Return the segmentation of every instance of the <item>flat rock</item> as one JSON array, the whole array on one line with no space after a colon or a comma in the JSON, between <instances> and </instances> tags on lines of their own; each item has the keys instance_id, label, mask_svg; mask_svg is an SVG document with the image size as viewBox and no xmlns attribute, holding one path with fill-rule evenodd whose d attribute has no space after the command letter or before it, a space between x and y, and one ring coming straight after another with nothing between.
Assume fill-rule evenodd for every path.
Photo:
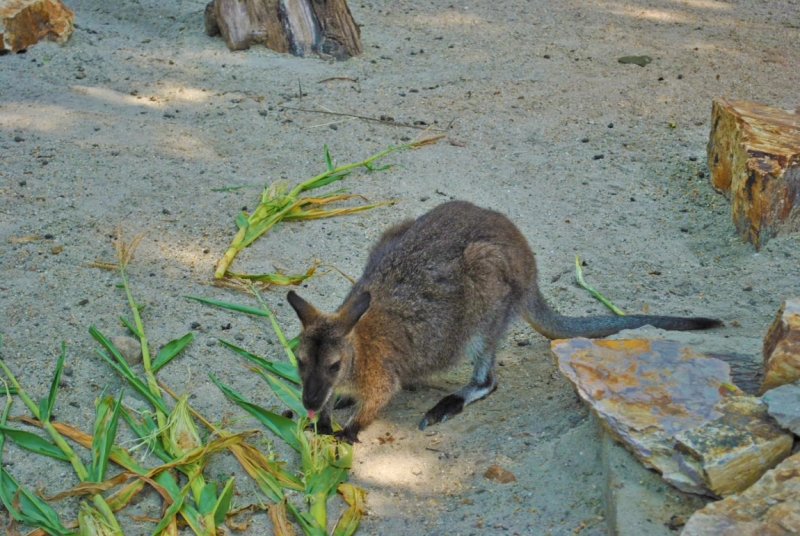
<instances>
[{"instance_id":1,"label":"flat rock","mask_svg":"<svg viewBox=\"0 0 800 536\"><path fill-rule=\"evenodd\" d=\"M0 51L20 52L44 39L64 43L70 36L73 30L73 22L74 12L68 8L59 0L0 0Z\"/></svg>"},{"instance_id":2,"label":"flat rock","mask_svg":"<svg viewBox=\"0 0 800 536\"><path fill-rule=\"evenodd\" d=\"M681 536L717 536L721 535L754 536L800 534L800 453L786 459L772 470L768 471L753 485L743 492L710 504L695 513L688 521Z\"/></svg>"},{"instance_id":3,"label":"flat rock","mask_svg":"<svg viewBox=\"0 0 800 536\"><path fill-rule=\"evenodd\" d=\"M781 230L796 230L800 224L800 197L796 194L800 179L800 114L751 102L716 98L712 105L712 127L707 149L711 183L715 189L725 194L731 200L732 220L743 240L753 243L757 249Z\"/></svg>"},{"instance_id":4,"label":"flat rock","mask_svg":"<svg viewBox=\"0 0 800 536\"><path fill-rule=\"evenodd\" d=\"M766 417L766 407L756 398L745 395L731 383L729 364L721 360L703 356L676 342L644 339L614 340L571 339L555 341L550 345L562 372L575 386L579 394L590 406L613 437L620 441L647 467L657 470L666 481L685 492L715 496L736 492L750 484L791 452L792 438Z\"/></svg>"},{"instance_id":5,"label":"flat rock","mask_svg":"<svg viewBox=\"0 0 800 536\"><path fill-rule=\"evenodd\" d=\"M768 391L761 398L768 407L768 412L783 428L792 431L796 436L800 436L800 381L791 384L787 384Z\"/></svg>"},{"instance_id":6,"label":"flat rock","mask_svg":"<svg viewBox=\"0 0 800 536\"><path fill-rule=\"evenodd\" d=\"M765 337L763 346L764 376L761 388L762 393L779 386L800 380L800 297L784 301Z\"/></svg>"}]
</instances>

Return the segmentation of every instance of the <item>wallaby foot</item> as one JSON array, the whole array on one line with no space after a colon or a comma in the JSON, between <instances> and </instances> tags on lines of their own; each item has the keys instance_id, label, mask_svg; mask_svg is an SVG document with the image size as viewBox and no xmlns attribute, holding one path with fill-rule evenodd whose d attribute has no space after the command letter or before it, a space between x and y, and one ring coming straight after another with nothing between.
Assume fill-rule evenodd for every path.
<instances>
[{"instance_id":1,"label":"wallaby foot","mask_svg":"<svg viewBox=\"0 0 800 536\"><path fill-rule=\"evenodd\" d=\"M358 434L360 430L360 426L355 423L350 423L342 429L333 433L334 437L339 440L344 441L350 444L356 443L360 442L358 438Z\"/></svg>"},{"instance_id":2,"label":"wallaby foot","mask_svg":"<svg viewBox=\"0 0 800 536\"><path fill-rule=\"evenodd\" d=\"M486 397L497 389L496 383L493 377L489 379L490 383L484 386L470 384L457 392L443 398L432 408L427 412L419 425L419 430L423 430L429 425L444 422L454 416L462 412L465 406L472 402Z\"/></svg>"}]
</instances>

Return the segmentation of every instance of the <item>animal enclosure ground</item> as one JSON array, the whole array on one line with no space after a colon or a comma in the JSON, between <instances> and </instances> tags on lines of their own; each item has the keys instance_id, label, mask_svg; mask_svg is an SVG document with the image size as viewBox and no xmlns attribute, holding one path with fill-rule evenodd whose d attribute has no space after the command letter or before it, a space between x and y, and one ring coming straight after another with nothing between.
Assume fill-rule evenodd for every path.
<instances>
[{"instance_id":1,"label":"animal enclosure ground","mask_svg":"<svg viewBox=\"0 0 800 536\"><path fill-rule=\"evenodd\" d=\"M284 108L327 110L447 127L448 139L430 147L388 155L393 170L349 176L343 184L373 201L397 199L397 204L339 218L283 223L237 256L236 271L304 273L317 258L357 277L371 242L392 222L420 214L446 199L465 199L506 213L526 235L537 256L542 290L563 314L607 314L603 307L573 283L573 255L586 259L585 278L625 311L723 318L719 335L761 337L783 299L796 295L800 284L800 243L796 234L776 237L757 253L735 236L726 200L710 188L705 158L712 98L721 95L791 109L800 106L800 7L795 0L581 0L428 2L419 0L349 2L354 18L361 25L364 55L343 63L279 55L260 48L235 53L203 33L203 1L132 0L120 3L66 0L75 13L76 31L66 47L43 42L23 54L0 57L0 324L3 336L2 357L37 399L45 394L62 340L67 341L68 375L56 409L58 419L88 427L94 410L92 400L107 383L118 393L121 381L94 354L87 328L92 323L111 335L125 334L117 316L127 308L114 274L87 266L90 261L113 259L110 239L118 222L131 234L147 233L128 271L145 311L151 342L157 346L192 328L198 338L158 375L175 390L190 392L192 405L205 415L219 420L243 415L207 379L210 371L262 406L280 405L235 355L215 342L219 336L278 360L282 352L266 322L186 301L186 294L243 302L243 295L206 285L235 231L233 216L244 207L254 207L263 184L285 177L292 184L323 171L322 144L345 163L414 137L419 130ZM440 397L467 382L468 364L397 397L356 446L353 481L367 489L369 514L362 522L362 534L574 534L605 534L602 470L597 442L586 411L554 366L547 341L517 322L499 353L499 390L449 422L418 431L418 420ZM6 443L7 468L28 487L55 494L74 484L66 464L35 458ZM336 308L351 283L333 273L307 281L302 295L327 311ZM281 288L264 294L287 334L300 328ZM515 474L516 482L501 485L482 476L493 463ZM206 471L221 478L238 469L230 458L219 457ZM149 497L132 508L133 514L158 516L157 501ZM266 515L256 514L245 534L262 534L270 527ZM645 67L616 61L632 54L652 57ZM126 534L144 533L151 525L127 519ZM243 504L254 498L245 484L236 500ZM58 511L75 515L75 504L63 500ZM255 427L243 419L233 429ZM137 406L134 393L124 403Z\"/></svg>"}]
</instances>

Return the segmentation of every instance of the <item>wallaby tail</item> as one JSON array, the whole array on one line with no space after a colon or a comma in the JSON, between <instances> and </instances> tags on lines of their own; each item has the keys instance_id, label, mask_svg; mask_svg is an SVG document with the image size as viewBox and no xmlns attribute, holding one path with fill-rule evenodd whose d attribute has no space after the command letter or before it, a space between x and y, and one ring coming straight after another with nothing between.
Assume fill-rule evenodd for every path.
<instances>
[{"instance_id":1,"label":"wallaby tail","mask_svg":"<svg viewBox=\"0 0 800 536\"><path fill-rule=\"evenodd\" d=\"M668 330L699 330L712 328L722 325L722 321L715 319L700 317L682 317L639 315L571 317L561 315L550 307L536 287L528 299L527 308L523 315L526 321L536 330L550 339L583 337L592 338L604 337L618 332L624 329L633 329L646 325Z\"/></svg>"}]
</instances>

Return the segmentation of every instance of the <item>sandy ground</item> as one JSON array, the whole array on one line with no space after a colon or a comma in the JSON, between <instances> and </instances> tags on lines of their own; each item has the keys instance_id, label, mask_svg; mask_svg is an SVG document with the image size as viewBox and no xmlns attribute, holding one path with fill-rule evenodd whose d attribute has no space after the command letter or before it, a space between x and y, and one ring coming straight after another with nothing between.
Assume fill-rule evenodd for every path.
<instances>
[{"instance_id":1,"label":"sandy ground","mask_svg":"<svg viewBox=\"0 0 800 536\"><path fill-rule=\"evenodd\" d=\"M757 253L734 234L727 201L708 186L705 154L712 97L723 95L791 109L800 104L800 4L795 0L682 0L430 2L419 0L350 2L362 32L365 54L345 63L281 56L261 48L235 53L202 33L204 1L132 0L118 3L66 0L75 13L76 31L66 47L43 42L22 54L0 57L0 328L3 338L2 357L36 399L45 395L61 340L67 342L69 368L56 410L58 418L90 430L94 398L107 383L117 393L122 383L96 355L86 329L92 324L111 336L125 334L117 316L128 312L114 273L87 266L90 261L113 259L110 237L119 223L128 237L147 232L129 272L138 301L147 305L145 321L154 348L197 327L194 343L158 376L176 390L192 393L192 405L214 421L243 415L206 378L211 371L259 404L276 407L279 403L239 358L215 342L221 336L277 360L282 356L266 323L185 300L186 293L246 303L244 294L208 286L215 263L234 235L233 217L243 207L255 207L261 186L281 177L295 183L323 170L323 143L341 163L358 159L419 133L414 130L330 116L281 110L281 105L424 122L450 128L438 145L388 156L392 170L352 176L343 184L372 200L399 199L397 205L347 217L283 225L242 253L233 267L245 272L303 272L316 258L357 276L372 240L391 222L419 214L446 199L466 199L507 213L525 233L537 254L543 292L563 312L575 315L607 312L572 282L574 254L586 259L585 277L626 311L714 316L726 320L721 336L761 337L783 298L798 294L800 247L797 234L778 237ZM352 479L370 492L363 534L606 534L598 444L584 408L552 362L547 341L523 324L514 324L500 353L499 391L450 422L419 432L416 427L422 413L468 378L468 364L396 398L377 422L361 434ZM4 464L23 484L55 493L75 483L67 464L33 457L7 444ZM323 309L335 309L350 283L332 273L309 281L302 294ZM298 324L278 288L265 295L288 334L296 333ZM516 482L502 485L482 477L494 462L515 474ZM219 457L207 471L222 478L237 467L230 457ZM158 516L157 500L147 496L130 513ZM618 64L617 57L642 54L653 56L648 67ZM246 534L262 534L269 529L266 515L256 514ZM145 534L152 525L122 517L128 534ZM242 480L238 505L253 501L252 486ZM57 504L65 519L74 516L74 502ZM254 421L237 420L233 429L255 427ZM129 388L125 403L141 405ZM215 192L212 188L246 186L237 191ZM10 239L34 235L40 239L19 243Z\"/></svg>"}]
</instances>

